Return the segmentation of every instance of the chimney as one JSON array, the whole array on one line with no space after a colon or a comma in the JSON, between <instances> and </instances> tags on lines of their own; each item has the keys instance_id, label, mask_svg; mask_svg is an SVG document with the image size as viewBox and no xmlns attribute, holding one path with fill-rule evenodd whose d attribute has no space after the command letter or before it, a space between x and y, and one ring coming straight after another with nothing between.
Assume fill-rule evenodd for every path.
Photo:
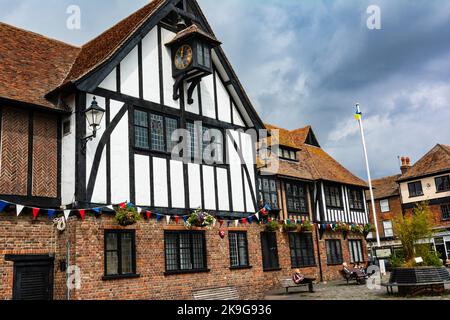
<instances>
[{"instance_id":1,"label":"chimney","mask_svg":"<svg viewBox=\"0 0 450 320\"><path fill-rule=\"evenodd\" d=\"M402 174L406 174L407 172L411 166L410 162L410 158L408 157L402 157L401 160L401 170Z\"/></svg>"}]
</instances>

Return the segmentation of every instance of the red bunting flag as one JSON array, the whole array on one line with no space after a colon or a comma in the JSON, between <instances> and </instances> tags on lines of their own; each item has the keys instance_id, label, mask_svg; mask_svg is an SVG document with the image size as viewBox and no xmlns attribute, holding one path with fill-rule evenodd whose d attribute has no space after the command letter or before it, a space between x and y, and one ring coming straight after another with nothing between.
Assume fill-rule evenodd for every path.
<instances>
[{"instance_id":1,"label":"red bunting flag","mask_svg":"<svg viewBox=\"0 0 450 320\"><path fill-rule=\"evenodd\" d=\"M242 222L245 226L247 224L247 220L245 217L243 220L242 218Z\"/></svg>"},{"instance_id":2,"label":"red bunting flag","mask_svg":"<svg viewBox=\"0 0 450 320\"><path fill-rule=\"evenodd\" d=\"M175 221L177 225L179 222L179 216L175 216Z\"/></svg>"},{"instance_id":3,"label":"red bunting flag","mask_svg":"<svg viewBox=\"0 0 450 320\"><path fill-rule=\"evenodd\" d=\"M124 202L118 205L121 207L119 208L126 209L126 202Z\"/></svg>"},{"instance_id":4,"label":"red bunting flag","mask_svg":"<svg viewBox=\"0 0 450 320\"><path fill-rule=\"evenodd\" d=\"M33 216L36 221L36 219L40 211L40 209L38 208L32 208Z\"/></svg>"},{"instance_id":5,"label":"red bunting flag","mask_svg":"<svg viewBox=\"0 0 450 320\"><path fill-rule=\"evenodd\" d=\"M224 220L219 220L220 227L222 227L223 223L224 225Z\"/></svg>"},{"instance_id":6,"label":"red bunting flag","mask_svg":"<svg viewBox=\"0 0 450 320\"><path fill-rule=\"evenodd\" d=\"M261 212L264 216L268 214L267 213L264 207L261 211Z\"/></svg>"},{"instance_id":7,"label":"red bunting flag","mask_svg":"<svg viewBox=\"0 0 450 320\"><path fill-rule=\"evenodd\" d=\"M84 221L85 215L85 210L79 210L80 218L81 216L82 221Z\"/></svg>"},{"instance_id":8,"label":"red bunting flag","mask_svg":"<svg viewBox=\"0 0 450 320\"><path fill-rule=\"evenodd\" d=\"M151 216L151 211L146 211L146 214L147 220L150 220Z\"/></svg>"}]
</instances>

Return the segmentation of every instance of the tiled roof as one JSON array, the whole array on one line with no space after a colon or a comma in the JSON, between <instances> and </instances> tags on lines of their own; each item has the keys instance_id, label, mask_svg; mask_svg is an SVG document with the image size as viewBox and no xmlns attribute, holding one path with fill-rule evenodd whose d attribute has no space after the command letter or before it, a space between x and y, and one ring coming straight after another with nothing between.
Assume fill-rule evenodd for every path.
<instances>
[{"instance_id":1,"label":"tiled roof","mask_svg":"<svg viewBox=\"0 0 450 320\"><path fill-rule=\"evenodd\" d=\"M153 0L148 4L123 20L94 39L82 46L81 51L76 60L70 72L64 81L64 83L77 80L100 65L114 54L147 20L162 5L167 1L165 0Z\"/></svg>"},{"instance_id":2,"label":"tiled roof","mask_svg":"<svg viewBox=\"0 0 450 320\"><path fill-rule=\"evenodd\" d=\"M71 45L2 23L0 23L0 98L18 101L53 109L58 109L57 107L45 99L45 95L60 84L72 66L76 57L80 51L80 49Z\"/></svg>"},{"instance_id":3,"label":"tiled roof","mask_svg":"<svg viewBox=\"0 0 450 320\"><path fill-rule=\"evenodd\" d=\"M275 130L278 130L279 135L273 135L267 138L267 144L270 146L278 144L281 146L290 147L290 148L299 149L297 144L293 141L291 136L291 132L285 129L269 124L265 124L266 129L268 130L271 135Z\"/></svg>"},{"instance_id":4,"label":"tiled roof","mask_svg":"<svg viewBox=\"0 0 450 320\"><path fill-rule=\"evenodd\" d=\"M293 147L299 149L297 153L299 160L297 163L292 161L280 160L278 175L308 180L322 180L358 186L367 187L367 183L354 175L334 159L320 147L312 146L304 143L311 129L309 126L291 131L272 125L266 123L265 127L269 130L279 129L279 135L280 145Z\"/></svg>"},{"instance_id":5,"label":"tiled roof","mask_svg":"<svg viewBox=\"0 0 450 320\"><path fill-rule=\"evenodd\" d=\"M373 180L372 183L374 190L373 189L374 195L374 200L392 197L400 195L399 188L397 181L401 175L400 174ZM370 192L366 190L366 198L370 200Z\"/></svg>"},{"instance_id":6,"label":"tiled roof","mask_svg":"<svg viewBox=\"0 0 450 320\"><path fill-rule=\"evenodd\" d=\"M46 94L65 84L79 79L109 59L160 6L167 0L153 0L148 4L103 33L80 48L24 30L1 23L0 24L0 97L12 100L33 104L52 109L60 109L45 98Z\"/></svg>"},{"instance_id":7,"label":"tiled roof","mask_svg":"<svg viewBox=\"0 0 450 320\"><path fill-rule=\"evenodd\" d=\"M407 173L400 176L399 181L403 181L421 177L432 174L437 174L441 172L450 171L450 146L445 145L441 144L438 144L433 148L410 168L408 169Z\"/></svg>"},{"instance_id":8,"label":"tiled roof","mask_svg":"<svg viewBox=\"0 0 450 320\"><path fill-rule=\"evenodd\" d=\"M165 45L170 45L174 43L178 42L189 37L194 34L198 34L216 44L216 45L220 45L221 43L213 36L207 33L200 28L197 24L193 23L191 26L177 33L177 35L168 43Z\"/></svg>"}]
</instances>

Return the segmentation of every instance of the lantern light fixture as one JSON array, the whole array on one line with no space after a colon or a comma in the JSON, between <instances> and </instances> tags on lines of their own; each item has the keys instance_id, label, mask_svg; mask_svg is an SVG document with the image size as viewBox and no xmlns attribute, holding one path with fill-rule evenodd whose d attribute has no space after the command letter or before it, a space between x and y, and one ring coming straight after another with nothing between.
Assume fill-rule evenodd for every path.
<instances>
[{"instance_id":1,"label":"lantern light fixture","mask_svg":"<svg viewBox=\"0 0 450 320\"><path fill-rule=\"evenodd\" d=\"M88 125L92 132L92 134L84 138L83 140L82 149L85 154L87 142L92 140L96 138L97 134L97 130L100 128L101 122L106 111L98 105L96 98L97 97L93 97L93 100L90 107L86 109L85 114Z\"/></svg>"}]
</instances>

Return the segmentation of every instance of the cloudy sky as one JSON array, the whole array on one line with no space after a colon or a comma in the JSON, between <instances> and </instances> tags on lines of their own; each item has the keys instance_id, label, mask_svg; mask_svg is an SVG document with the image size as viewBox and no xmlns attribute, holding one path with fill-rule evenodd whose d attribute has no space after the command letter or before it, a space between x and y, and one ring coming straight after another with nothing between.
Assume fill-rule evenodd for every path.
<instances>
[{"instance_id":1,"label":"cloudy sky","mask_svg":"<svg viewBox=\"0 0 450 320\"><path fill-rule=\"evenodd\" d=\"M345 166L360 176L366 178L358 126L353 117L353 107L356 102L360 103L365 114L366 138L374 177L399 173L398 156L410 156L414 162L437 143L450 144L450 1L446 0L335 0L199 0L215 32L260 115L266 122L292 129L311 124L323 147ZM146 4L148 0L0 0L0 21L12 24L77 45L84 43L140 7ZM71 3L80 6L82 14L81 30L69 30L65 27L67 18L66 9ZM369 16L366 11L369 5L377 5L381 10L381 30L368 30L366 22Z\"/></svg>"}]
</instances>

